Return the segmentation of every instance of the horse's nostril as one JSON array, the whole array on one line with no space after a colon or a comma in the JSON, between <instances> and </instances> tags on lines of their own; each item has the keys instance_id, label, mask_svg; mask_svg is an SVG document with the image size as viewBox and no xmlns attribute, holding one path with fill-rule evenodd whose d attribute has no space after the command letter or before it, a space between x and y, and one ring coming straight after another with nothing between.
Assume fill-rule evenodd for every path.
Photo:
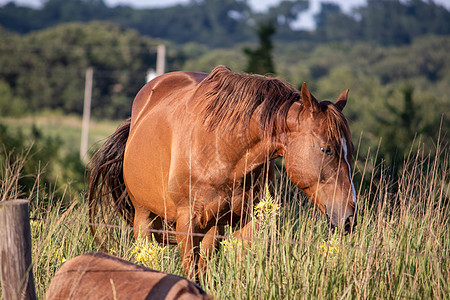
<instances>
[{"instance_id":1,"label":"horse's nostril","mask_svg":"<svg viewBox=\"0 0 450 300\"><path fill-rule=\"evenodd\" d=\"M351 216L349 216L345 222L344 227L345 232L350 233L351 233L356 224L356 219L354 219L353 215Z\"/></svg>"},{"instance_id":2,"label":"horse's nostril","mask_svg":"<svg viewBox=\"0 0 450 300\"><path fill-rule=\"evenodd\" d=\"M329 229L333 235L335 232L337 227L334 225L330 223L329 224Z\"/></svg>"}]
</instances>

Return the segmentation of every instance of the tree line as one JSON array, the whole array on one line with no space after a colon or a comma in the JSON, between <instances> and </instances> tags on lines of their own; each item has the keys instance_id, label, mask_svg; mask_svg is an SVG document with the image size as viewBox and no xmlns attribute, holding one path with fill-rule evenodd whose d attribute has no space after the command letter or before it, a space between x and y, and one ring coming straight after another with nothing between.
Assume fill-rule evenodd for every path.
<instances>
[{"instance_id":1,"label":"tree line","mask_svg":"<svg viewBox=\"0 0 450 300\"><path fill-rule=\"evenodd\" d=\"M224 64L239 72L269 73L277 75L298 87L305 81L313 92L318 91L325 97L334 97L341 89L350 88L352 97L357 99L347 113L363 129L371 131L381 123L374 116L374 111L383 111L385 117L388 112L386 103L400 111L405 85L410 85L421 112L415 115L428 123L439 124L442 112L450 111L450 88L448 84L450 71L450 36L427 36L415 38L410 44L401 46L383 46L365 42L334 42L323 44L301 41L286 43L272 41L273 29L267 25L260 27L259 33L260 47L248 43L229 48L216 49L193 43L180 45L140 35L136 30L126 29L116 24L95 21L90 23L69 23L23 35L16 34L0 29L0 116L18 116L43 110L56 110L69 114L81 114L86 68L94 67L94 81L92 109L95 118L122 119L129 116L133 98L145 82L147 71L156 65L156 46L161 43L167 44L167 71L184 70L208 72L218 64ZM423 123L420 128L429 133L437 128ZM414 131L419 127L414 127L408 131Z\"/></svg>"},{"instance_id":2,"label":"tree line","mask_svg":"<svg viewBox=\"0 0 450 300\"><path fill-rule=\"evenodd\" d=\"M131 100L144 83L147 70L155 66L156 54L156 47L160 41L141 36L136 31L122 28L116 24L94 22L88 25L80 23L70 23L21 36L12 34L3 30L0 34L0 88L3 92L0 98L0 105L6 108L1 111L0 115L15 115L45 109L60 110L65 113L82 113L82 106L80 100L83 96L85 72L88 67L94 67L94 117L121 118L129 112ZM170 61L169 53L169 62L173 65L177 63Z\"/></svg>"},{"instance_id":3,"label":"tree line","mask_svg":"<svg viewBox=\"0 0 450 300\"><path fill-rule=\"evenodd\" d=\"M409 44L415 37L427 34L446 35L450 33L450 13L446 8L431 1L421 0L368 0L366 5L356 8L352 15L346 14L337 4L325 2L321 3L321 10L315 17L317 28L311 32L295 29L294 22L302 22L298 15L309 8L309 0L281 1L264 13L254 12L249 5L247 0L192 0L187 3L164 8L144 9L136 9L122 5L108 7L103 0L45 0L41 9L36 9L17 5L12 2L0 7L0 25L8 30L22 34L69 22L110 21L127 28L136 29L140 34L154 38L162 38L178 44L192 42L204 44L210 47L229 47L245 41L255 41L254 33L255 25L265 20L273 20L276 28L274 39L282 41L303 40L319 42L340 41L369 41L389 45Z\"/></svg>"},{"instance_id":4,"label":"tree line","mask_svg":"<svg viewBox=\"0 0 450 300\"><path fill-rule=\"evenodd\" d=\"M296 14L307 6L307 1L286 1L268 11L267 15L255 20L257 27L244 22L247 29L238 30L242 40L230 38L229 31L220 27L224 24L218 16L214 39L207 33L201 38L214 43L203 43L199 35L192 34L188 43L172 38L168 27L165 39L143 34L138 30L110 21L70 22L71 15L67 13L64 22L54 21L53 25L41 25L23 31L0 28L0 117L17 117L47 110L81 115L84 90L85 72L88 67L94 68L92 113L94 117L104 119L122 119L129 116L133 98L144 84L148 69L155 68L157 44L164 43L167 47L167 71L184 70L208 72L218 64L227 65L237 72L266 73L274 74L299 87L304 80L314 95L321 99L333 100L343 89L350 88L350 101L344 113L349 119L356 145L360 145L358 156L363 160L369 151L376 152L379 144L379 158L394 168L408 154L413 140L424 142L432 150L440 130L443 145L448 145L450 122L448 115L450 108L450 35L445 33L450 27L439 16L447 16L448 11L432 2L415 1L368 1L367 6L360 8L360 19L347 16L334 4L324 4L317 18L317 30L308 33L292 30L291 26ZM32 155L29 164L24 167L28 173L38 162L47 159L48 169L59 169L59 165L71 166L59 179L73 178L80 183L83 177L83 167L76 153L64 151L58 139L47 137L35 127L30 138L0 125L0 142L5 148L0 149L0 156L5 154L4 150L25 148L24 140L33 139L41 155ZM6 22L2 15L7 8L25 12L42 13L52 3L56 5L61 1L48 0L40 11L8 4L0 10L0 22ZM403 13L421 16L423 23L419 26L414 17L404 18L389 18L384 6L394 7ZM393 28L370 33L379 36L368 42L364 36L369 30L363 23L380 25L384 22ZM191 1L187 6L210 5L213 12L220 3L246 5L246 1L205 1ZM87 6L97 4L99 9L111 10L100 1L81 1ZM364 13L368 8L379 9L379 14L370 13L372 22ZM187 9L182 5L154 11L160 12L172 9ZM235 22L241 22L239 15L227 12ZM124 7L116 7L134 13L140 11ZM23 15L24 25L32 21ZM69 5L81 0L68 0ZM154 10L141 10L142 15ZM55 12L52 16L60 16L65 15ZM59 153L56 160L51 153ZM46 181L53 182L50 174ZM33 188L34 181L26 184ZM208 24L201 29L209 30ZM82 15L74 11L73 16ZM251 35L248 41L245 34Z\"/></svg>"}]
</instances>

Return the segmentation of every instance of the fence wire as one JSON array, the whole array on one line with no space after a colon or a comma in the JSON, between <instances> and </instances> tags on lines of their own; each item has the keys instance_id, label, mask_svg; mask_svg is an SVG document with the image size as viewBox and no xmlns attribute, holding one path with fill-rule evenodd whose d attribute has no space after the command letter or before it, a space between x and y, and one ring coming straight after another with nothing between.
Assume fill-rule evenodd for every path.
<instances>
[{"instance_id":1,"label":"fence wire","mask_svg":"<svg viewBox=\"0 0 450 300\"><path fill-rule=\"evenodd\" d=\"M386 254L390 256L397 256L424 257L436 260L450 260L450 255L446 255L425 253L384 249L372 247L366 247L347 245L349 244L322 242L302 241L278 239L270 239L251 237L233 236L234 239L245 241L294 245L303 245L307 246L320 247L324 245L329 246L337 247L341 249L347 249L356 251ZM30 221L34 221L50 223L55 223L75 225L91 226L100 227L105 227L111 229L119 229L129 231L139 230L145 232L161 234L168 234L183 235L195 237L213 237L217 239L228 239L232 237L230 236L216 234L192 233L169 230L164 230L148 228L140 228L124 225L104 224L100 223L84 222L59 220L44 218L38 218L30 217Z\"/></svg>"}]
</instances>

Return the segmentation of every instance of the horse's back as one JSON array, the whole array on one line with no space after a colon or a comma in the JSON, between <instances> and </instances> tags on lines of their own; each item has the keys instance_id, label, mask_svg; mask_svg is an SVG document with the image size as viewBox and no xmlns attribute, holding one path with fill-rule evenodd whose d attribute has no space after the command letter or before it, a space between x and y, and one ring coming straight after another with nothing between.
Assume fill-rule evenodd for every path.
<instances>
[{"instance_id":1,"label":"horse's back","mask_svg":"<svg viewBox=\"0 0 450 300\"><path fill-rule=\"evenodd\" d=\"M131 128L143 117L159 104L174 104L195 88L207 75L206 73L191 72L183 71L176 72L168 73L157 77L146 84L138 93L133 101L132 112L132 121Z\"/></svg>"},{"instance_id":2,"label":"horse's back","mask_svg":"<svg viewBox=\"0 0 450 300\"><path fill-rule=\"evenodd\" d=\"M78 256L65 263L55 275L51 282L46 295L46 299L158 299L210 299L200 287L184 278L178 276L149 269L109 255L98 253L92 253Z\"/></svg>"}]
</instances>

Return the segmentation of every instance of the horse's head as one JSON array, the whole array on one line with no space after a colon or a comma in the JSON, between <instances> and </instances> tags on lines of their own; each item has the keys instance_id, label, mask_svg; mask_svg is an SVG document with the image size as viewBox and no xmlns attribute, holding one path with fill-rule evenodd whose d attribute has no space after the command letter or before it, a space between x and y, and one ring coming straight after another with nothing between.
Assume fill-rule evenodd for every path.
<instances>
[{"instance_id":1,"label":"horse's head","mask_svg":"<svg viewBox=\"0 0 450 300\"><path fill-rule=\"evenodd\" d=\"M287 138L284 151L286 170L291 181L304 191L320 211L326 215L332 228L343 228L347 232L351 232L356 222L357 208L355 191L352 180L352 176L350 163L353 151L353 146L348 124L342 112L347 100L348 90L343 91L335 103L316 100L311 94L304 83L301 92L303 106L299 103L295 103L290 109L287 120Z\"/></svg>"}]
</instances>

